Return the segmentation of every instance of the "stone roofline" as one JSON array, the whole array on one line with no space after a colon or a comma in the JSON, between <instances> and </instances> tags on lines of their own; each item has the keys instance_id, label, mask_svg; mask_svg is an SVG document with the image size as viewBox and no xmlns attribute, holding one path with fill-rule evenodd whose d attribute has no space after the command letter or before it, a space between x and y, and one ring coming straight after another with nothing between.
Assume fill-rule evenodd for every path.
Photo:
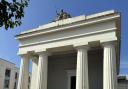
<instances>
[{"instance_id":1,"label":"stone roofline","mask_svg":"<svg viewBox=\"0 0 128 89\"><path fill-rule=\"evenodd\" d=\"M9 61L2 58L0 58L0 61L2 61L13 64L14 65L16 64Z\"/></svg>"},{"instance_id":2,"label":"stone roofline","mask_svg":"<svg viewBox=\"0 0 128 89\"><path fill-rule=\"evenodd\" d=\"M113 14L118 13L113 10L108 10L110 11L105 11L103 12L90 15L86 15L88 16L84 15L78 16L70 18L57 21L53 22L43 25L42 25L37 28L22 32L18 35L16 35L16 37L27 34L33 32L37 32L38 31L47 29L56 27L66 25L71 24L82 21L93 19L100 17L101 17Z\"/></svg>"}]
</instances>

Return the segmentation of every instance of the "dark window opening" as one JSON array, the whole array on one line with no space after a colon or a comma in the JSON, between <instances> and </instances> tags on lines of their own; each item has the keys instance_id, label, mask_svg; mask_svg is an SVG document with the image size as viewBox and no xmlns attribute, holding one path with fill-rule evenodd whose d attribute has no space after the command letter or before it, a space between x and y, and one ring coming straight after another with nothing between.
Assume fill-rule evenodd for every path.
<instances>
[{"instance_id":1,"label":"dark window opening","mask_svg":"<svg viewBox=\"0 0 128 89\"><path fill-rule=\"evenodd\" d=\"M9 80L5 80L4 87L5 88L9 88Z\"/></svg>"},{"instance_id":2,"label":"dark window opening","mask_svg":"<svg viewBox=\"0 0 128 89\"><path fill-rule=\"evenodd\" d=\"M6 69L5 74L6 77L10 77L11 71L12 70Z\"/></svg>"},{"instance_id":3,"label":"dark window opening","mask_svg":"<svg viewBox=\"0 0 128 89\"><path fill-rule=\"evenodd\" d=\"M71 88L69 89L76 89L76 76L71 76Z\"/></svg>"},{"instance_id":4,"label":"dark window opening","mask_svg":"<svg viewBox=\"0 0 128 89\"><path fill-rule=\"evenodd\" d=\"M30 76L29 75L28 82L29 82L28 89L30 89L30 85L29 87L31 80Z\"/></svg>"},{"instance_id":5,"label":"dark window opening","mask_svg":"<svg viewBox=\"0 0 128 89\"><path fill-rule=\"evenodd\" d=\"M16 89L16 83L15 81L14 88L15 89Z\"/></svg>"},{"instance_id":6,"label":"dark window opening","mask_svg":"<svg viewBox=\"0 0 128 89\"><path fill-rule=\"evenodd\" d=\"M18 77L17 71L15 74L15 79L19 78Z\"/></svg>"}]
</instances>

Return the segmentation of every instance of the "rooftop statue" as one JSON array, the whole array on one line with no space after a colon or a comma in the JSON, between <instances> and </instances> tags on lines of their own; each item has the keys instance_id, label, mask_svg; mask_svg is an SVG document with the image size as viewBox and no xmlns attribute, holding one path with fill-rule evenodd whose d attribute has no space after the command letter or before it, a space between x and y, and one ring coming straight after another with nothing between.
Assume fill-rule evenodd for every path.
<instances>
[{"instance_id":1,"label":"rooftop statue","mask_svg":"<svg viewBox=\"0 0 128 89\"><path fill-rule=\"evenodd\" d=\"M66 12L63 11L63 9L59 12L60 13L56 12L57 14L56 18L52 21L57 21L69 18L71 18L71 15Z\"/></svg>"}]
</instances>

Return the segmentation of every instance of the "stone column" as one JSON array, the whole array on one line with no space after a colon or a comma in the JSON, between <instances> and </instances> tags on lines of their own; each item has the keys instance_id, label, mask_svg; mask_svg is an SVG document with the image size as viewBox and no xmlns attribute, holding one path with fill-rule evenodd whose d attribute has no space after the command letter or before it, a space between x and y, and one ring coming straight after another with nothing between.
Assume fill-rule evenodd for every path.
<instances>
[{"instance_id":1,"label":"stone column","mask_svg":"<svg viewBox=\"0 0 128 89\"><path fill-rule=\"evenodd\" d=\"M110 43L107 43L103 45L104 47L104 58L103 62L104 60L103 67L103 89L117 89L117 79L116 64L116 55L115 48L114 44Z\"/></svg>"},{"instance_id":2,"label":"stone column","mask_svg":"<svg viewBox=\"0 0 128 89\"><path fill-rule=\"evenodd\" d=\"M20 71L18 83L18 88L16 89L28 89L28 85L29 73L29 59L28 55L24 55L20 56L23 58L21 60Z\"/></svg>"},{"instance_id":3,"label":"stone column","mask_svg":"<svg viewBox=\"0 0 128 89\"><path fill-rule=\"evenodd\" d=\"M87 55L88 48L86 47L78 47L77 50L77 66L76 81L76 89L89 89L89 85L88 70L88 53Z\"/></svg>"},{"instance_id":4,"label":"stone column","mask_svg":"<svg viewBox=\"0 0 128 89\"><path fill-rule=\"evenodd\" d=\"M48 57L46 52L41 52L43 53L39 53L39 57L38 66L38 73L37 77L38 75L37 79L38 77L37 82L37 88L35 89L47 89L47 73L48 61Z\"/></svg>"},{"instance_id":5,"label":"stone column","mask_svg":"<svg viewBox=\"0 0 128 89\"><path fill-rule=\"evenodd\" d=\"M31 82L31 89L36 89L36 83L34 82L37 82L37 76L38 64L38 56L32 56L32 69Z\"/></svg>"}]
</instances>

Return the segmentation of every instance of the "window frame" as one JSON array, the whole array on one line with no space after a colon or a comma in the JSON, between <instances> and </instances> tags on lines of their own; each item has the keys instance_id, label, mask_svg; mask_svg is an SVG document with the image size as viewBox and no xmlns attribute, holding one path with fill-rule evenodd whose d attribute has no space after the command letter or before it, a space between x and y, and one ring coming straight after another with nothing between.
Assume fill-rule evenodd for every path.
<instances>
[{"instance_id":1,"label":"window frame","mask_svg":"<svg viewBox=\"0 0 128 89\"><path fill-rule=\"evenodd\" d=\"M67 74L67 80L68 82L67 89L71 89L71 78L72 76L76 76L76 70L66 70Z\"/></svg>"}]
</instances>

